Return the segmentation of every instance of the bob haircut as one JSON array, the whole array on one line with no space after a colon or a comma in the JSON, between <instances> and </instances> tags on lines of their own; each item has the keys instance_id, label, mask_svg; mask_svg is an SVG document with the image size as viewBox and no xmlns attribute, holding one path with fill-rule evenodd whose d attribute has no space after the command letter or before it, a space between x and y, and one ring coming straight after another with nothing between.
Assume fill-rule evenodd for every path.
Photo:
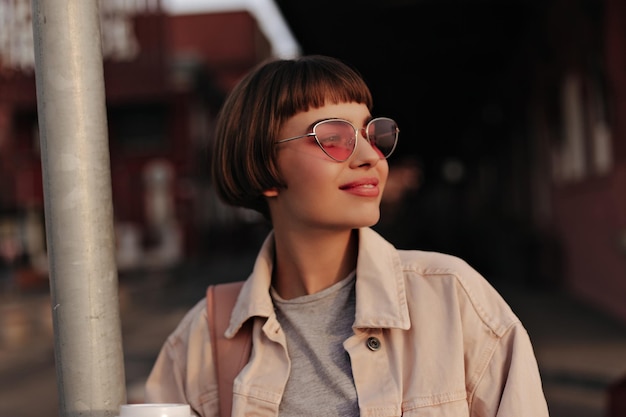
<instances>
[{"instance_id":1,"label":"bob haircut","mask_svg":"<svg viewBox=\"0 0 626 417\"><path fill-rule=\"evenodd\" d=\"M371 112L373 102L370 90L357 70L334 58L317 55L311 55L289 60L269 60L257 66L236 85L225 101L217 117L212 156L211 173L217 194L226 204L252 209L261 213L266 219L271 220L263 191L273 188L283 188L285 184L277 168L277 153L275 145L280 129L287 120L298 113L330 103L354 102L366 105Z\"/></svg>"}]
</instances>

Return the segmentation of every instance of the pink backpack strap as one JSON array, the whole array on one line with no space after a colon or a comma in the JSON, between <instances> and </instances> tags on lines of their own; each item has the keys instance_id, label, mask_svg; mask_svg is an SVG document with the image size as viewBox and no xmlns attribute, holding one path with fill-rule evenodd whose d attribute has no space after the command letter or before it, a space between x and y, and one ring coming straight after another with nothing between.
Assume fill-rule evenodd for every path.
<instances>
[{"instance_id":1,"label":"pink backpack strap","mask_svg":"<svg viewBox=\"0 0 626 417\"><path fill-rule=\"evenodd\" d=\"M234 379L249 360L251 349L251 330L252 320L247 321L235 336L229 340L223 336L229 324L231 313L241 288L243 281L218 284L208 286L206 294L208 322L217 377L220 413L221 417L231 417Z\"/></svg>"}]
</instances>

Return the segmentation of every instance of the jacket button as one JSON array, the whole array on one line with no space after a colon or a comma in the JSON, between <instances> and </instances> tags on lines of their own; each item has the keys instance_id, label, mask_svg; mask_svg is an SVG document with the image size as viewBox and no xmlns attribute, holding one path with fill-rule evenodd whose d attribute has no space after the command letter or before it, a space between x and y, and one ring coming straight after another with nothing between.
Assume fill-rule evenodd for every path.
<instances>
[{"instance_id":1,"label":"jacket button","mask_svg":"<svg viewBox=\"0 0 626 417\"><path fill-rule=\"evenodd\" d=\"M372 351L376 351L380 349L381 345L381 344L380 340L376 337L369 337L367 340L366 344L368 348Z\"/></svg>"}]
</instances>

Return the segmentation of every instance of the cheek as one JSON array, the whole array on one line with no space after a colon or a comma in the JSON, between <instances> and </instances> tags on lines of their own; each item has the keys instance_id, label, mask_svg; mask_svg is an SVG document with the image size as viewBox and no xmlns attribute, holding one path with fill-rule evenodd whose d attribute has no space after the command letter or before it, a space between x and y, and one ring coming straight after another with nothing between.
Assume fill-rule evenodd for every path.
<instances>
[{"instance_id":1,"label":"cheek","mask_svg":"<svg viewBox=\"0 0 626 417\"><path fill-rule=\"evenodd\" d=\"M304 192L325 187L332 183L336 173L337 166L328 162L326 155L307 155L307 157L291 157L297 155L294 151L291 154L285 153L283 157L279 157L278 164L281 175L289 189L296 192Z\"/></svg>"},{"instance_id":2,"label":"cheek","mask_svg":"<svg viewBox=\"0 0 626 417\"><path fill-rule=\"evenodd\" d=\"M380 187L383 191L384 190L388 177L389 172L389 168L388 164L386 160L382 160L379 162L379 166L378 168L380 181L379 184L379 189Z\"/></svg>"},{"instance_id":3,"label":"cheek","mask_svg":"<svg viewBox=\"0 0 626 417\"><path fill-rule=\"evenodd\" d=\"M315 194L319 195L329 189L334 183L335 179L335 175L327 170L321 169L321 167L310 164L300 164L295 170L291 171L291 176L285 179L288 188L295 193L304 195L311 194Z\"/></svg>"}]
</instances>

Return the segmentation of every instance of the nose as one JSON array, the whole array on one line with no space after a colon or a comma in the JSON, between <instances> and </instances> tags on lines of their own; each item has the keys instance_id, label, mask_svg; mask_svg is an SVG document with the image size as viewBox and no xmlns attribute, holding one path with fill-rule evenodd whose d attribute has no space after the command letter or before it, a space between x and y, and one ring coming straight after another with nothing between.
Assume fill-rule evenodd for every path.
<instances>
[{"instance_id":1,"label":"nose","mask_svg":"<svg viewBox=\"0 0 626 417\"><path fill-rule=\"evenodd\" d=\"M355 154L353 159L358 165L367 164L374 166L379 160L384 159L380 153L377 149L373 147L367 138L366 133L364 128L358 130L357 135L357 145L355 150Z\"/></svg>"}]
</instances>

